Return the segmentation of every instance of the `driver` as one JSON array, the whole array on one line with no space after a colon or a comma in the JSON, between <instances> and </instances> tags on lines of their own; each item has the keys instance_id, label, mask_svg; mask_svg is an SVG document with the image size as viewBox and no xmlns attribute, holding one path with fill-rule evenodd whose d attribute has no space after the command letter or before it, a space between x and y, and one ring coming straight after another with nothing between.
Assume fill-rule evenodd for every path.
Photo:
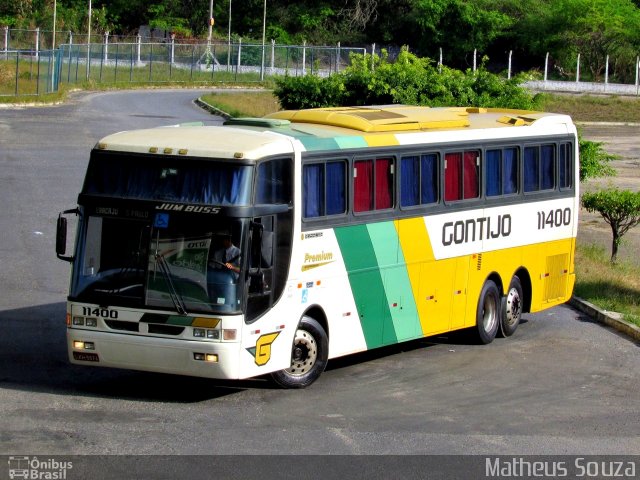
<instances>
[{"instance_id":1,"label":"driver","mask_svg":"<svg viewBox=\"0 0 640 480\"><path fill-rule=\"evenodd\" d=\"M226 234L222 236L222 246L214 252L213 259L217 265L222 265L237 275L240 271L241 250L233 244L231 236L232 235Z\"/></svg>"}]
</instances>

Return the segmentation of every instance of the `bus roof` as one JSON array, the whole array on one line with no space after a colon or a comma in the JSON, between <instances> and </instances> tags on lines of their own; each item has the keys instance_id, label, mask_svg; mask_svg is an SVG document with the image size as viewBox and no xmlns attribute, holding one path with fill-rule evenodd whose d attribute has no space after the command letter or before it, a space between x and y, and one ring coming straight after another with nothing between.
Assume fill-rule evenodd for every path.
<instances>
[{"instance_id":1,"label":"bus roof","mask_svg":"<svg viewBox=\"0 0 640 480\"><path fill-rule=\"evenodd\" d=\"M97 144L96 148L104 150L220 158L257 159L271 155L293 152L295 139L305 151L328 151L375 146L407 145L440 141L456 141L476 139L571 133L576 131L569 116L557 114L517 110L453 107L434 108L400 105L363 107L343 107L280 111L261 118L239 118L227 120L223 127L188 124L117 133L106 137Z\"/></svg>"}]
</instances>

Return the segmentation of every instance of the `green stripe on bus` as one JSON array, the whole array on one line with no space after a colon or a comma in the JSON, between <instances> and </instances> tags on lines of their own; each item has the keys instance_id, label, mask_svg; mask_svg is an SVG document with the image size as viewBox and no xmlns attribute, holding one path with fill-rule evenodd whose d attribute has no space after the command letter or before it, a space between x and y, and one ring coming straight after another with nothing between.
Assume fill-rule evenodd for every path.
<instances>
[{"instance_id":1,"label":"green stripe on bus","mask_svg":"<svg viewBox=\"0 0 640 480\"><path fill-rule=\"evenodd\" d=\"M170 315L167 321L167 324L185 326L190 326L194 318L185 316Z\"/></svg>"},{"instance_id":2,"label":"green stripe on bus","mask_svg":"<svg viewBox=\"0 0 640 480\"><path fill-rule=\"evenodd\" d=\"M299 137L298 139L304 146L307 151L315 151L319 150L321 151L328 150L338 150L339 146L337 142L332 138L324 138L312 137Z\"/></svg>"},{"instance_id":3,"label":"green stripe on bus","mask_svg":"<svg viewBox=\"0 0 640 480\"><path fill-rule=\"evenodd\" d=\"M368 225L368 229L379 267L381 271L387 304L393 323L395 334L398 340L406 340L421 336L422 332L410 281L402 252L400 247L398 234L393 222L383 222ZM387 336L387 332L383 332L383 342Z\"/></svg>"},{"instance_id":4,"label":"green stripe on bus","mask_svg":"<svg viewBox=\"0 0 640 480\"><path fill-rule=\"evenodd\" d=\"M343 136L341 137L335 137L335 140L341 149L358 148L364 148L368 147L366 140L361 136Z\"/></svg>"},{"instance_id":5,"label":"green stripe on bus","mask_svg":"<svg viewBox=\"0 0 640 480\"><path fill-rule=\"evenodd\" d=\"M357 226L336 228L335 232L347 270L349 280L366 342L368 348L373 348L387 344L396 343L397 339L384 288L383 281L369 233L366 224Z\"/></svg>"}]
</instances>

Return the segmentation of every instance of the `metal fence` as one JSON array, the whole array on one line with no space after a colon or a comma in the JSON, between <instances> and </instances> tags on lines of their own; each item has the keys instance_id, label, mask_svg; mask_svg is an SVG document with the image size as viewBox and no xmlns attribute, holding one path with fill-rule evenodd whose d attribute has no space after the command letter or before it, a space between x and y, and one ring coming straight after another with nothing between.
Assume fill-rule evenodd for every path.
<instances>
[{"instance_id":1,"label":"metal fence","mask_svg":"<svg viewBox=\"0 0 640 480\"><path fill-rule=\"evenodd\" d=\"M342 47L292 46L277 45L273 42L267 45L238 43L230 44L180 44L173 41L165 43L144 43L140 41L134 43L115 43L62 45L58 50L61 60L60 83L76 83L90 80L101 83L117 83L121 82L140 83L242 81L258 81L267 76L288 74L294 76L312 74L325 76L338 71L348 65L350 52L365 53L364 49L346 48Z\"/></svg>"},{"instance_id":2,"label":"metal fence","mask_svg":"<svg viewBox=\"0 0 640 480\"><path fill-rule=\"evenodd\" d=\"M0 52L0 96L39 95L58 91L58 73L60 65L59 51L47 51L40 51L37 55L31 51L10 51Z\"/></svg>"},{"instance_id":3,"label":"metal fence","mask_svg":"<svg viewBox=\"0 0 640 480\"><path fill-rule=\"evenodd\" d=\"M0 40L0 96L35 95L57 91L59 84L94 83L167 83L257 82L268 76L283 75L299 76L309 74L324 76L340 71L348 65L352 53L380 53L373 44L370 49L335 46L278 45L273 41L265 45L240 41L232 43L180 43L171 38L164 41L145 42L141 36L131 37L112 36L108 33L91 36L99 43L84 43L89 37L68 32L57 32L56 38L67 42L54 50L41 48L52 40L52 32L36 30L15 30L4 27L4 41ZM640 58L635 61L635 84L609 83L608 58L604 82L585 82L580 80L580 55L577 59L575 81L553 79L548 55L544 62L544 80L526 83L527 87L537 90L600 93L637 96L640 92L639 80ZM511 53L509 53L505 76L512 77ZM476 66L479 52L473 52L473 70Z\"/></svg>"},{"instance_id":4,"label":"metal fence","mask_svg":"<svg viewBox=\"0 0 640 480\"><path fill-rule=\"evenodd\" d=\"M348 65L350 53L366 53L364 48L313 46L296 46L276 45L273 41L268 45L235 43L231 44L181 44L174 41L155 43L143 43L140 38L134 43L111 43L107 40L99 44L65 44L54 50L0 50L0 96L35 95L57 91L59 84L98 83L157 83L203 82L258 82L268 76L279 75L299 76L309 74L326 76L339 71Z\"/></svg>"}]
</instances>

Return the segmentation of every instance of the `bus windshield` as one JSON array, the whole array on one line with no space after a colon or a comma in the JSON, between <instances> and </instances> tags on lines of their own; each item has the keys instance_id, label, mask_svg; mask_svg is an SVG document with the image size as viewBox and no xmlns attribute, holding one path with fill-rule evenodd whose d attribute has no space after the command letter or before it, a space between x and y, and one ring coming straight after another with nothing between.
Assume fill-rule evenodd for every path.
<instances>
[{"instance_id":1,"label":"bus windshield","mask_svg":"<svg viewBox=\"0 0 640 480\"><path fill-rule=\"evenodd\" d=\"M175 310L181 314L196 312L219 313L239 312L241 306L242 286L239 280L244 277L244 260L240 246L244 244L248 222L245 218L232 220L215 217L194 221L193 217L178 213L165 214L161 221L148 221L92 215L87 216L81 224L79 248L76 256L71 296L77 300L106 305L118 304L134 307L155 307Z\"/></svg>"}]
</instances>

